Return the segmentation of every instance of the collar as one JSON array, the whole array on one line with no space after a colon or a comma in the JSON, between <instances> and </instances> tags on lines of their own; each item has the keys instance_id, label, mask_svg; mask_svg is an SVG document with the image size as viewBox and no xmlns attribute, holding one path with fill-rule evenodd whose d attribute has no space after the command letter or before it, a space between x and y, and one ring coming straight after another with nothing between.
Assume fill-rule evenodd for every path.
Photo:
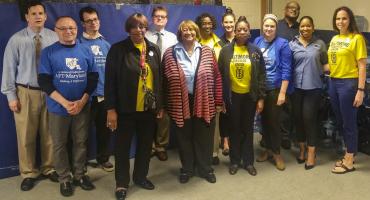
<instances>
[{"instance_id":1,"label":"collar","mask_svg":"<svg viewBox=\"0 0 370 200\"><path fill-rule=\"evenodd\" d=\"M179 42L173 47L176 49L181 49L185 50L184 45L183 47L183 43ZM201 48L201 44L199 42L195 41L195 44L193 50L198 49L196 48Z\"/></svg>"},{"instance_id":2,"label":"collar","mask_svg":"<svg viewBox=\"0 0 370 200\"><path fill-rule=\"evenodd\" d=\"M310 44L315 42L317 39L314 35L313 35L311 39L308 43L309 46ZM299 44L301 44L301 42L299 40L299 35L295 36L293 41Z\"/></svg>"},{"instance_id":3,"label":"collar","mask_svg":"<svg viewBox=\"0 0 370 200\"><path fill-rule=\"evenodd\" d=\"M130 36L128 36L124 41L125 44L127 44L127 48L130 49L137 49L134 44L130 38ZM151 49L155 49L155 45L154 47L153 43L149 42L150 41L146 39L148 38L144 38L144 40L146 44L147 50Z\"/></svg>"},{"instance_id":4,"label":"collar","mask_svg":"<svg viewBox=\"0 0 370 200\"><path fill-rule=\"evenodd\" d=\"M289 23L288 23L286 18L284 18L280 21L283 21L286 25L288 28L293 28L291 29L298 28L299 28L299 24L296 20L292 25L293 26L289 26Z\"/></svg>"},{"instance_id":5,"label":"collar","mask_svg":"<svg viewBox=\"0 0 370 200\"><path fill-rule=\"evenodd\" d=\"M83 32L83 36L85 39L89 39L93 40L94 39L103 38L103 37L98 31L98 34L94 37L90 35L85 32Z\"/></svg>"},{"instance_id":6,"label":"collar","mask_svg":"<svg viewBox=\"0 0 370 200\"><path fill-rule=\"evenodd\" d=\"M36 36L36 32L35 32L29 27L27 27L26 30L29 36L33 38ZM39 35L42 37L40 38L44 37L45 33L44 29L43 27L40 31Z\"/></svg>"}]
</instances>

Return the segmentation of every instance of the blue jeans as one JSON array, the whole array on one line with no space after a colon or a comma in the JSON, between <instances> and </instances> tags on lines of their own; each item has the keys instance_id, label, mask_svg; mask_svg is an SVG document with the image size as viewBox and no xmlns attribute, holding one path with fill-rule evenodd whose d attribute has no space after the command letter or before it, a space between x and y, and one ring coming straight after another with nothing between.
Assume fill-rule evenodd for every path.
<instances>
[{"instance_id":1,"label":"blue jeans","mask_svg":"<svg viewBox=\"0 0 370 200\"><path fill-rule=\"evenodd\" d=\"M353 106L354 99L357 92L358 83L358 79L343 79L331 78L329 82L329 92L330 100L332 108L337 120L337 124L339 133L343 136L346 148L348 153L356 153L358 148L358 140L357 117L357 108Z\"/></svg>"}]
</instances>

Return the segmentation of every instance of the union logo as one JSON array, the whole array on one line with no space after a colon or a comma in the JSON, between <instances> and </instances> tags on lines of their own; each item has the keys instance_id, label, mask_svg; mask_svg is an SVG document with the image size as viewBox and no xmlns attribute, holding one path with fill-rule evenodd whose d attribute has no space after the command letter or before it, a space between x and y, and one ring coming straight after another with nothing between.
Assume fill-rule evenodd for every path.
<instances>
[{"instance_id":1,"label":"union logo","mask_svg":"<svg viewBox=\"0 0 370 200\"><path fill-rule=\"evenodd\" d=\"M73 70L76 69L81 70L80 65L78 63L78 59L76 58L65 58L66 65L69 69Z\"/></svg>"}]
</instances>

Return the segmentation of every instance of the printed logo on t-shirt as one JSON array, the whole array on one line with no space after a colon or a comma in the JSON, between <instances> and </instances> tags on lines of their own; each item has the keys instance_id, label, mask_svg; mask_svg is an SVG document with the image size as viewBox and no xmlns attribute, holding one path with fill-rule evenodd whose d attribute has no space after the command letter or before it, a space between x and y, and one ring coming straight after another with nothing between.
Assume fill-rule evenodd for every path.
<instances>
[{"instance_id":1,"label":"printed logo on t-shirt","mask_svg":"<svg viewBox=\"0 0 370 200\"><path fill-rule=\"evenodd\" d=\"M66 65L69 69L73 70L76 69L81 70L80 65L76 62L78 62L78 59L76 58L65 58Z\"/></svg>"},{"instance_id":2,"label":"printed logo on t-shirt","mask_svg":"<svg viewBox=\"0 0 370 200\"><path fill-rule=\"evenodd\" d=\"M95 56L99 56L98 55L100 56L104 54L103 53L100 49L100 46L96 45L92 45L91 48L92 51Z\"/></svg>"},{"instance_id":3,"label":"printed logo on t-shirt","mask_svg":"<svg viewBox=\"0 0 370 200\"><path fill-rule=\"evenodd\" d=\"M344 39L338 39L338 40L331 43L330 46L331 51L332 51L330 56L331 62L332 65L337 64L337 54L339 50L348 48L350 45L351 40L348 38Z\"/></svg>"}]
</instances>

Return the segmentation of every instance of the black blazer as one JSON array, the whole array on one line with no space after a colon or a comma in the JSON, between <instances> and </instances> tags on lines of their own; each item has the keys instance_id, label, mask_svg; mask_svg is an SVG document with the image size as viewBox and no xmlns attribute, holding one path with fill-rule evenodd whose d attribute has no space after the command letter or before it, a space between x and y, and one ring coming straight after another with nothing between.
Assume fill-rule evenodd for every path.
<instances>
[{"instance_id":1,"label":"black blazer","mask_svg":"<svg viewBox=\"0 0 370 200\"><path fill-rule=\"evenodd\" d=\"M134 45L129 37L124 40L117 43L113 44L109 51L106 59L105 80L104 94L105 98L105 107L107 110L115 108L118 114L131 113L136 112L136 107L138 84L140 77L140 68L139 64L140 56L140 52ZM153 74L153 89L157 99L157 108L158 110L162 108L161 82L161 71L160 67L161 59L161 55L158 46L145 39L146 47L146 61L149 65Z\"/></svg>"}]
</instances>

